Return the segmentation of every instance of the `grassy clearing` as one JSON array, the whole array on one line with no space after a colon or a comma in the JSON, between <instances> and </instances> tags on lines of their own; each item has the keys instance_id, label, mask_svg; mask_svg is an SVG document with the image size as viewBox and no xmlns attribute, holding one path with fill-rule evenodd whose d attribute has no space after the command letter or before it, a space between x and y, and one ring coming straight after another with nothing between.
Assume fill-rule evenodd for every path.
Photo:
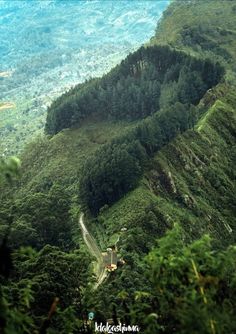
<instances>
[{"instance_id":1,"label":"grassy clearing","mask_svg":"<svg viewBox=\"0 0 236 334\"><path fill-rule=\"evenodd\" d=\"M220 109L225 107L224 103L218 100L203 116L199 121L197 125L196 126L197 131L199 131L200 132L204 126L206 126L209 120L213 115L213 114L217 112L217 111L220 112Z\"/></svg>"},{"instance_id":2,"label":"grassy clearing","mask_svg":"<svg viewBox=\"0 0 236 334\"><path fill-rule=\"evenodd\" d=\"M22 170L26 171L22 176L20 192L25 192L43 187L52 182L60 183L71 188L72 192L75 187L77 190L77 187L80 169L86 158L96 150L100 146L126 131L130 127L134 126L136 123L131 123L117 122L115 123L107 122L101 123L87 123L83 128L77 129L67 129L52 137L39 136L27 146L22 155L21 158L23 162L22 166Z\"/></svg>"}]
</instances>

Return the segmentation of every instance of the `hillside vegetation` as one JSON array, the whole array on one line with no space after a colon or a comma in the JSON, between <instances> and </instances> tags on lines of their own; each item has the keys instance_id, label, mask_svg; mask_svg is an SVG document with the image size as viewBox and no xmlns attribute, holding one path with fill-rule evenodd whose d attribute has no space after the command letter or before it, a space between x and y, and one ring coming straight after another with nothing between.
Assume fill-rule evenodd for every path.
<instances>
[{"instance_id":1,"label":"hillside vegetation","mask_svg":"<svg viewBox=\"0 0 236 334\"><path fill-rule=\"evenodd\" d=\"M19 1L1 1L1 28L0 32L2 43L0 50L1 63L0 68L0 103L14 102L12 106L0 113L0 153L9 156L22 153L25 146L35 137L43 133L46 118L47 108L53 101L67 90L88 78L99 76L107 72L116 65L130 52L135 50L152 35L159 17L168 4L169 0L159 2L148 0L144 2L125 0L121 2L97 2L93 3L88 1L54 2L42 0L34 3L23 0Z\"/></svg>"},{"instance_id":2,"label":"hillside vegetation","mask_svg":"<svg viewBox=\"0 0 236 334\"><path fill-rule=\"evenodd\" d=\"M176 102L197 104L205 91L218 83L223 73L223 69L219 64L215 64L208 60L195 59L183 53L172 50L167 47L154 46L152 47L142 47L136 52L131 54L114 69L106 75L100 79L94 79L78 86L63 95L52 104L48 110L47 119L45 129L48 134L54 134L63 129L80 125L81 121L88 118L94 114L102 119L117 119L132 120L144 118L154 113L162 107L173 104Z\"/></svg>"},{"instance_id":3,"label":"hillside vegetation","mask_svg":"<svg viewBox=\"0 0 236 334\"><path fill-rule=\"evenodd\" d=\"M0 307L4 312L0 319L7 330L6 334L37 333L94 333L93 323L87 324L88 311L95 311L95 321L105 323L110 318L114 323L139 324L141 334L168 333L186 333L227 334L236 332L235 311L236 290L235 263L236 218L235 195L236 132L235 53L234 25L236 18L234 1L224 1L201 1L192 0L187 2L173 2L166 11L151 42L132 54L105 76L87 81L58 98L48 110L46 129L47 135L31 143L22 154L21 178L13 182L13 176L1 181L1 236L8 236L2 252L9 254L9 247L14 251L9 272L1 270L1 276L7 278L3 285ZM102 250L116 245L119 259L124 259L124 264L108 275L106 281L95 290L91 263L78 226L78 214L85 212L85 220ZM47 314L57 303L59 307L53 317ZM3 171L9 167L3 163Z\"/></svg>"}]
</instances>

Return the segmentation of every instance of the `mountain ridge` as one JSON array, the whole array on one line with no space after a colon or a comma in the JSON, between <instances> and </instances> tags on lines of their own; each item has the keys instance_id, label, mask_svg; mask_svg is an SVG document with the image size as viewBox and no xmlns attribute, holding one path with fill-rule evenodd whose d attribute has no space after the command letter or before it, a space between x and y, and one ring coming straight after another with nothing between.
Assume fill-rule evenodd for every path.
<instances>
[{"instance_id":1,"label":"mountain ridge","mask_svg":"<svg viewBox=\"0 0 236 334\"><path fill-rule=\"evenodd\" d=\"M222 26L227 30L231 25L228 15L233 13L234 3L225 2L226 10L218 13L222 1L190 1L180 4L176 1L170 5L157 29L157 34L150 43L165 43L170 50L174 48L195 59L202 58L198 65L207 64L206 58L210 55L214 63L220 62L226 71L198 98L195 106L191 106L191 102L179 103L179 97L184 99L198 87L202 87L202 81L191 89L191 74L175 67L168 73L162 95L162 111L158 114L149 115L146 119L133 121L87 118L79 128L64 129L56 134L39 139L26 149L22 158L22 168L24 174L18 184L2 197L4 203L3 218L9 210L6 197L14 191L14 209L12 246L16 248L19 244L17 233L25 231L25 246L32 245L42 253L55 254L43 243L52 242L65 252L78 252L81 262L86 250L78 225L78 215L85 211L86 223L102 250L116 245L119 258L125 259L125 264L107 277L106 281L91 296L92 264L86 273L82 270L82 281L87 282L89 275L91 279L87 286L83 283L83 294L84 311L93 310L98 321L116 320L118 314L123 322L140 321L143 333L150 334L157 332L169 333L177 330L181 333L189 333L194 322L198 332L213 334L212 326L222 333L232 332L236 329L233 319L233 303L228 294L235 295L235 286L220 276L227 272L227 279L233 269L236 229L234 196L236 191L235 178L236 95L235 91L234 44L230 42L233 34L228 34L226 47L222 46L222 34L218 32L213 36L226 51L226 58L214 50L213 44L207 44L212 38L212 32L220 16ZM83 190L89 190L89 200L83 204L81 193L83 177L86 182ZM220 261L225 255L230 263L228 271L224 269L216 274L216 268L224 268ZM117 188L122 195L109 202L103 201L103 197L113 196ZM101 202L93 213L89 205L95 194L98 198L93 202ZM202 303L201 286L206 292L209 304ZM194 287L185 294L186 303L180 298L185 292L183 286L188 288L192 283ZM208 18L200 16L206 8L213 11ZM125 188L131 178L137 172L132 188ZM208 19L208 30L195 28L203 21L203 27ZM153 265L153 271L147 279L146 273ZM39 309L42 315L45 309L40 303ZM174 93L180 87L177 101ZM181 75L190 81L178 80ZM179 270L180 279L173 275ZM186 251L185 257L176 255ZM209 285L213 289L207 295ZM190 62L179 66L190 66ZM199 83L197 75L193 81ZM215 256L217 264L211 262ZM213 266L206 269L206 263ZM192 18L194 24L189 28ZM215 72L208 71L206 76ZM40 208L36 199L40 199ZM144 258L148 254L149 262ZM167 32L172 28L173 34ZM124 183L120 182L125 175ZM219 259L217 254L222 251ZM186 34L188 43L186 47Z\"/></svg>"}]
</instances>

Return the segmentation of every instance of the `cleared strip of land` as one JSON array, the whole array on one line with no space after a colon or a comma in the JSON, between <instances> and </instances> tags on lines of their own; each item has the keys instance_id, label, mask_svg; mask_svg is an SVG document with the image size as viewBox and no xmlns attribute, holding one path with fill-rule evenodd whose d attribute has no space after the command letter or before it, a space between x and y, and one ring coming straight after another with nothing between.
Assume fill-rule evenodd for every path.
<instances>
[{"instance_id":1,"label":"cleared strip of land","mask_svg":"<svg viewBox=\"0 0 236 334\"><path fill-rule=\"evenodd\" d=\"M11 102L2 102L4 103L0 103L0 112L2 110L14 108L16 107L15 103Z\"/></svg>"},{"instance_id":2,"label":"cleared strip of land","mask_svg":"<svg viewBox=\"0 0 236 334\"><path fill-rule=\"evenodd\" d=\"M108 274L106 270L105 266L103 262L103 255L98 246L95 240L88 230L84 223L84 214L82 213L79 218L79 224L81 228L84 241L88 248L88 250L92 256L94 256L97 260L96 273L97 277L97 281L93 289L97 289L100 284L104 281Z\"/></svg>"}]
</instances>

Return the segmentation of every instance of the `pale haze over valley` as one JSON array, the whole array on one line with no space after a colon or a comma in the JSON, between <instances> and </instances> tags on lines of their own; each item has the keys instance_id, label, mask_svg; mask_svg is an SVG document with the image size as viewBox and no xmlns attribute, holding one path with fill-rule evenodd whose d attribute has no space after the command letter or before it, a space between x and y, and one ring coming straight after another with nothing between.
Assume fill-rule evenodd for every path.
<instances>
[{"instance_id":1,"label":"pale haze over valley","mask_svg":"<svg viewBox=\"0 0 236 334\"><path fill-rule=\"evenodd\" d=\"M0 36L1 40L0 53L1 62L0 67L0 111L0 154L5 156L19 153L30 138L43 132L47 108L55 98L76 84L95 76L100 76L117 64L130 52L136 49L153 35L158 20L170 1L126 1L0 1Z\"/></svg>"}]
</instances>

